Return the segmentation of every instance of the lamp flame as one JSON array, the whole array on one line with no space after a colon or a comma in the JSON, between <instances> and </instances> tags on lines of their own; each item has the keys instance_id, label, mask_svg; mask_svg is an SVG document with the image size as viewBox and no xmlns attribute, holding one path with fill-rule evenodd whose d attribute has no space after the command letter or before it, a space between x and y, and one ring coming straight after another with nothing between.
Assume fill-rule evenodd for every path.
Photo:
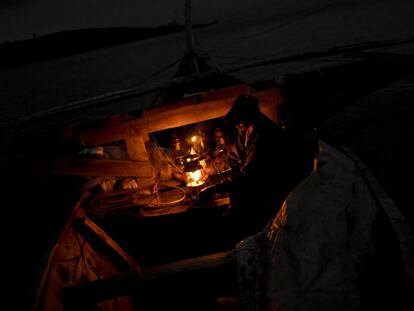
<instances>
[{"instance_id":1,"label":"lamp flame","mask_svg":"<svg viewBox=\"0 0 414 311\"><path fill-rule=\"evenodd\" d=\"M204 182L202 179L201 169L194 171L186 172L187 180L187 187L196 187L204 184Z\"/></svg>"}]
</instances>

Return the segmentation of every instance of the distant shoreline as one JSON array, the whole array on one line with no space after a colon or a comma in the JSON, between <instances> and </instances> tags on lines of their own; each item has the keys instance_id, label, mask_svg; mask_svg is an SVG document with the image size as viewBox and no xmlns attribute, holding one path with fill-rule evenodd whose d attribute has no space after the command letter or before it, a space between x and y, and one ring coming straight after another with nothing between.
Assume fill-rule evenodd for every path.
<instances>
[{"instance_id":1,"label":"distant shoreline","mask_svg":"<svg viewBox=\"0 0 414 311\"><path fill-rule=\"evenodd\" d=\"M181 32L185 30L185 26L173 22L166 25L162 25L154 28L128 27L92 28L66 31L39 36L28 39L10 42L5 42L0 45L0 70L5 70L35 63L87 52L112 46L148 39L173 33ZM192 25L195 28L202 28L217 24L218 20L210 23Z\"/></svg>"}]
</instances>

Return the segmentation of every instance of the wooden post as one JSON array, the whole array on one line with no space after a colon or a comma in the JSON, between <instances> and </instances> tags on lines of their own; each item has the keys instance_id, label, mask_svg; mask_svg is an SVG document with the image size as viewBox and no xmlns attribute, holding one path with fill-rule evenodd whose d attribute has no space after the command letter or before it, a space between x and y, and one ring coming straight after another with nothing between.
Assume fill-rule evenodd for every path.
<instances>
[{"instance_id":1,"label":"wooden post","mask_svg":"<svg viewBox=\"0 0 414 311\"><path fill-rule=\"evenodd\" d=\"M126 143L128 154L130 159L132 160L139 161L144 161L142 162L148 161L149 163L149 158L147 153L145 144L148 142L148 135L146 134L140 134L136 135L127 137L125 141Z\"/></svg>"},{"instance_id":2,"label":"wooden post","mask_svg":"<svg viewBox=\"0 0 414 311\"><path fill-rule=\"evenodd\" d=\"M194 38L192 25L191 16L191 0L186 0L185 3L185 12L186 34L186 40L187 44L188 54L190 57L191 73L195 75L199 75L199 68L194 49Z\"/></svg>"}]
</instances>

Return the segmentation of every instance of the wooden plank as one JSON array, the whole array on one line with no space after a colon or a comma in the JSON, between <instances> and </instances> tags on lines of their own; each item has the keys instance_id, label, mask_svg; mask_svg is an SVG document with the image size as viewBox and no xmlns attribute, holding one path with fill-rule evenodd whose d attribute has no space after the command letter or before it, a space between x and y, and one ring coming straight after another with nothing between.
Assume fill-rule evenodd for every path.
<instances>
[{"instance_id":1,"label":"wooden plank","mask_svg":"<svg viewBox=\"0 0 414 311\"><path fill-rule=\"evenodd\" d=\"M148 140L148 135L144 134L139 134L141 135L136 135L127 137L125 140L127 148L129 158L132 160L139 161L149 161L149 158L147 153L145 144Z\"/></svg>"},{"instance_id":2,"label":"wooden plank","mask_svg":"<svg viewBox=\"0 0 414 311\"><path fill-rule=\"evenodd\" d=\"M145 269L144 273L144 277L145 281L147 281L185 272L189 272L223 265L230 264L234 263L234 250L229 250L231 251L227 251L200 257L192 258L171 263L163 265L153 267Z\"/></svg>"},{"instance_id":3,"label":"wooden plank","mask_svg":"<svg viewBox=\"0 0 414 311\"><path fill-rule=\"evenodd\" d=\"M151 116L155 116L160 113L162 113L162 120L167 123L170 121L170 112L172 112L183 107L196 107L202 104L204 105L210 103L219 102L225 99L231 102L240 94L245 93L250 93L248 85L238 85L240 86L231 87L220 90L209 92L200 93L201 103L196 103L191 99L185 99L158 107L145 110L143 116L137 119L125 122L119 126L105 127L99 130L85 132L81 136L82 142L87 145L98 145L120 140L139 135L138 133L146 134L157 129L148 131L148 125L151 129L151 122L158 122L157 120L153 121ZM183 125L208 120L205 118L200 119L196 119L187 123L178 123ZM230 107L231 103L218 116L214 115L213 117L219 117L224 115ZM181 126L179 125L171 125L170 127Z\"/></svg>"},{"instance_id":4,"label":"wooden plank","mask_svg":"<svg viewBox=\"0 0 414 311\"><path fill-rule=\"evenodd\" d=\"M193 106L202 104L215 102L227 99L231 99L234 100L238 95L243 94L251 94L250 88L246 85L238 85L240 86L225 88L223 89L200 93L198 97L199 101L195 102L194 97L190 97L178 100L178 101L166 103L164 105L151 108L144 111L142 117L145 118L151 115L156 115L167 111L171 111L182 107ZM137 121L137 119L129 121L129 123L133 123Z\"/></svg>"},{"instance_id":5,"label":"wooden plank","mask_svg":"<svg viewBox=\"0 0 414 311\"><path fill-rule=\"evenodd\" d=\"M81 219L77 220L73 227L90 243L90 245L98 251L102 252L115 263L119 265L119 267L127 271L131 270L135 272L137 277L142 277L142 269L138 263L127 253L104 231L91 220L86 216Z\"/></svg>"},{"instance_id":6,"label":"wooden plank","mask_svg":"<svg viewBox=\"0 0 414 311\"><path fill-rule=\"evenodd\" d=\"M149 133L187 125L225 116L232 106L237 95L219 100L206 102L197 104L189 104L178 107L161 107L156 110L150 110L141 118L130 124L131 128ZM258 97L261 103L260 106L261 110L278 124L278 118L276 108L276 102L281 99L275 89L269 89L271 90L262 91L252 94Z\"/></svg>"},{"instance_id":7,"label":"wooden plank","mask_svg":"<svg viewBox=\"0 0 414 311\"><path fill-rule=\"evenodd\" d=\"M116 176L123 177L134 176L146 178L151 178L152 174L152 167L149 161L112 160L98 159L61 159L59 160L52 160L34 164L33 169L38 172L59 175L99 176Z\"/></svg>"},{"instance_id":8,"label":"wooden plank","mask_svg":"<svg viewBox=\"0 0 414 311\"><path fill-rule=\"evenodd\" d=\"M34 302L29 310L66 310L63 305L63 299L65 298L64 288L69 287L76 286L83 283L87 279L93 281L100 279L105 279L120 275L121 271L115 264L120 262L120 255L118 255L118 261L111 261L113 256L104 256L108 253L98 252L93 249L91 244L87 242L79 232L73 229L76 223L85 216L84 211L82 208L85 202L90 196L89 192L85 191L73 211L64 229L60 234L58 239L48 257L47 265L43 271L36 293ZM110 301L101 302L104 304L110 304L109 308L102 307L106 310L133 310L130 298L123 296ZM139 271L132 263L126 264L124 259L122 259L122 265L128 272L132 271ZM135 281L139 280L140 274L136 272L128 275L133 276ZM74 310L85 310L85 304L81 304Z\"/></svg>"},{"instance_id":9,"label":"wooden plank","mask_svg":"<svg viewBox=\"0 0 414 311\"><path fill-rule=\"evenodd\" d=\"M83 205L90 195L90 193L86 191L82 195L80 199L75 206L73 210L69 220L66 224L64 228L60 233L56 242L50 252L48 256L48 260L44 266L41 270L43 271L38 284L33 303L30 309L35 311L40 310L47 291L47 283L50 281L51 273L54 267L56 258L57 258L62 242L66 237L72 226L74 221L78 215L84 215L82 208Z\"/></svg>"},{"instance_id":10,"label":"wooden plank","mask_svg":"<svg viewBox=\"0 0 414 311\"><path fill-rule=\"evenodd\" d=\"M186 106L160 111L157 113L150 113L135 122L132 126L145 132L154 132L178 127L190 124L206 121L212 119L221 117L226 114L233 104L234 98L229 98L217 101L196 104L190 104Z\"/></svg>"},{"instance_id":11,"label":"wooden plank","mask_svg":"<svg viewBox=\"0 0 414 311\"><path fill-rule=\"evenodd\" d=\"M226 265L230 265L234 263L234 250L218 253L205 256L192 258L154 267L145 269L143 273L143 278L133 274L123 275L97 280L83 284L69 287L64 290L65 304L70 310L76 310L83 306L92 306L99 302L134 293L135 295L140 293L137 289L138 286L145 286L145 282L151 281L155 281L162 278L187 272L198 271L209 268Z\"/></svg>"},{"instance_id":12,"label":"wooden plank","mask_svg":"<svg viewBox=\"0 0 414 311\"><path fill-rule=\"evenodd\" d=\"M136 120L127 122L119 127L119 129L104 129L100 131L93 131L82 134L82 141L88 145L96 145L108 143L114 141L132 138L135 133L149 133L182 126L224 116L233 104L234 98L229 98L224 100L194 104L191 101L184 105L176 106L167 106L156 109L148 110L144 116Z\"/></svg>"}]
</instances>

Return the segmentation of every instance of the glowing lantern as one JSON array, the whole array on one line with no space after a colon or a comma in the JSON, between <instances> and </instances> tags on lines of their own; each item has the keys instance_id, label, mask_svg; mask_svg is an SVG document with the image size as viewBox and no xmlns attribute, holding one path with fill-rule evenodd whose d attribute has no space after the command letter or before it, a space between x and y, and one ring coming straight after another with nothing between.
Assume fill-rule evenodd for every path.
<instances>
[{"instance_id":1,"label":"glowing lantern","mask_svg":"<svg viewBox=\"0 0 414 311\"><path fill-rule=\"evenodd\" d=\"M197 160L192 162L187 162L185 168L185 172L187 179L186 187L195 187L203 185L205 183L202 179L202 173L201 175L202 167Z\"/></svg>"}]
</instances>

